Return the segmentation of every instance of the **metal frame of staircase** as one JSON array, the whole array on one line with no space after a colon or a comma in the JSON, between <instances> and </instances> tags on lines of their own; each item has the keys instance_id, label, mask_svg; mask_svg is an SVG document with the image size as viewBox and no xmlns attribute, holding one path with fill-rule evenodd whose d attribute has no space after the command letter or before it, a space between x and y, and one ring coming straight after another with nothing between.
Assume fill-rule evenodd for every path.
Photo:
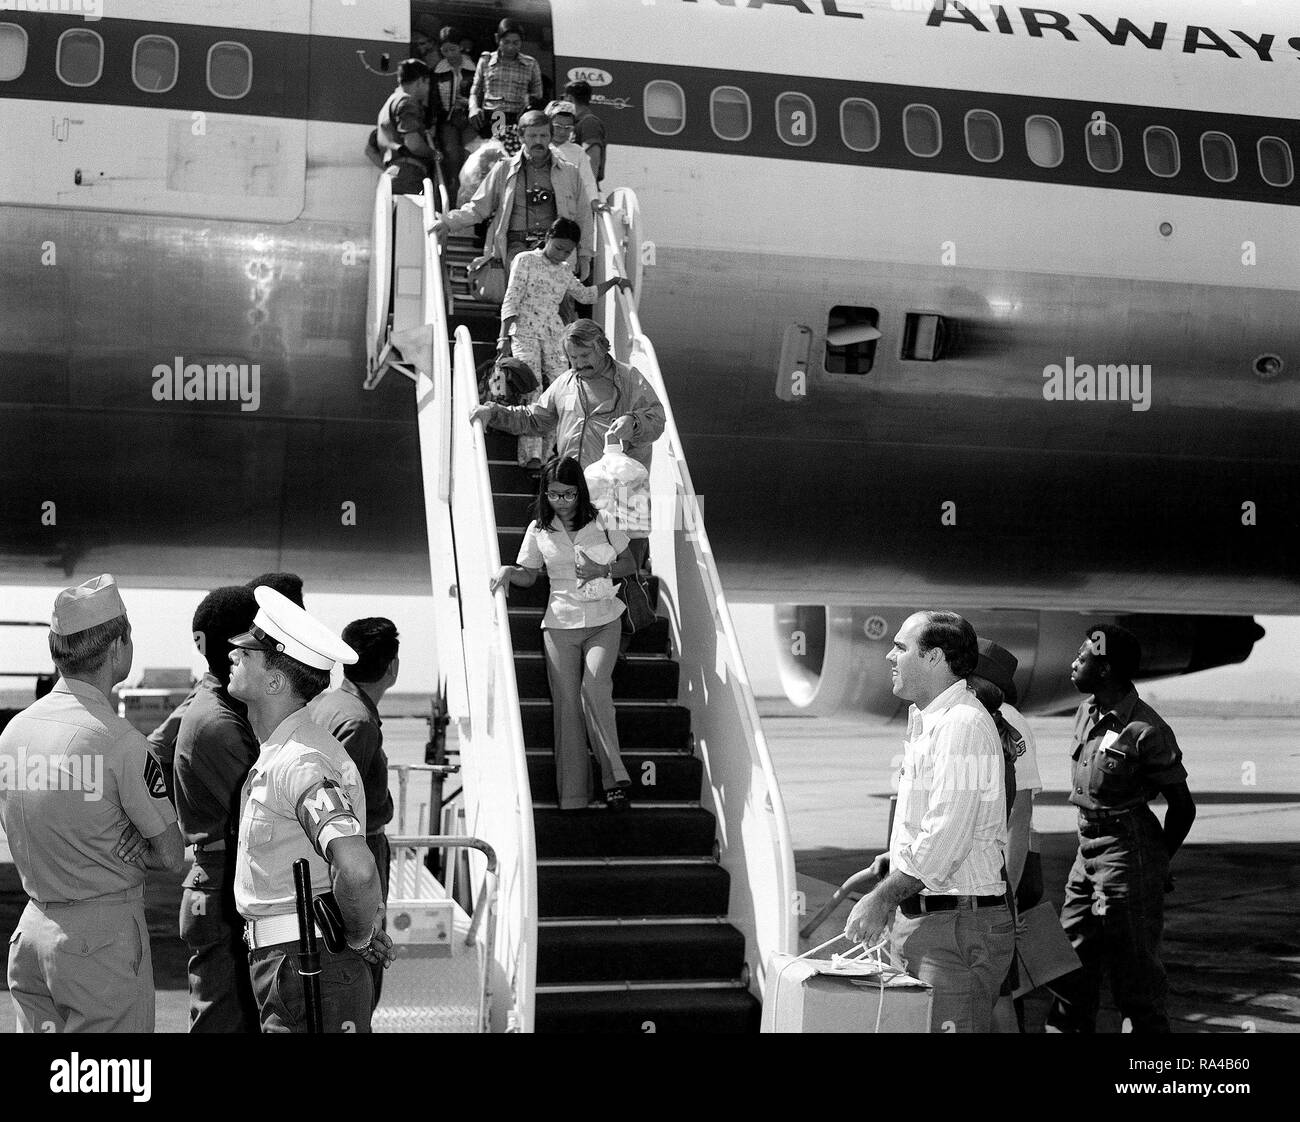
<instances>
[{"instance_id":1,"label":"metal frame of staircase","mask_svg":"<svg viewBox=\"0 0 1300 1122\"><path fill-rule=\"evenodd\" d=\"M488 577L500 565L501 547L484 430L467 419L478 398L472 336L462 325L448 338L445 260L431 230L441 189L426 181L424 197L390 196L382 177L376 204L377 239L390 220L391 318L382 340L371 339L371 388L383 369L394 369L415 381L435 622L439 685L459 732L467 833L489 840L499 858L500 907L495 952L493 1028L531 1032L536 1024L539 924L537 813L551 840L577 823L556 824L544 803L533 803L524 729L545 715L521 712L516 666L535 676L531 655L514 650L506 594L488 592ZM598 1021L611 1010L599 1005L599 993L654 989L672 1012L672 991L751 990L761 999L769 955L794 950L798 923L793 858L783 804L654 348L640 327L634 296L613 288L597 308L618 359L632 362L651 383L664 405L667 423L653 455L651 556L661 609L660 633L672 654L644 654L646 666L667 658L675 697L654 704L678 711L702 802L690 797L684 811L664 803L661 814L678 815L698 840L644 860L661 868L666 880L654 890L671 900L677 883L698 885L702 861L717 870L710 878L728 904L726 914L685 914L669 906L657 921L667 955L739 956L731 980L706 973L692 981L648 980L558 987L573 994L569 1020L582 1009L586 989ZM598 276L617 272L640 279L640 225L635 195L619 190L598 217ZM547 920L549 927L623 927L633 941L649 920L602 920L595 911L585 918ZM608 953L630 953L634 944L597 937ZM401 356L376 370L376 357L391 342ZM565 858L545 861L550 880L565 875ZM728 1005L733 1027L751 1015L733 1002ZM682 753L649 751L671 767ZM634 875L639 857L616 861ZM419 300L411 300L416 271L420 273ZM542 783L546 767L540 758L532 761ZM587 828L608 836L607 827L594 820ZM423 247L412 253L412 238L423 236ZM689 1023L690 1007L674 1014ZM717 861L707 855L711 833ZM648 812L660 804L640 801Z\"/></svg>"},{"instance_id":2,"label":"metal frame of staircase","mask_svg":"<svg viewBox=\"0 0 1300 1122\"><path fill-rule=\"evenodd\" d=\"M635 193L621 188L609 194L608 208L598 212L597 279L623 274L638 281L630 294L613 287L598 307L599 318L618 358L635 366L657 392L666 414L665 432L655 445L651 474L653 522L650 551L654 572L660 582L660 604L667 607L681 673L681 703L690 709L692 730L705 768L705 794L718 821L719 861L732 877L728 920L745 934L748 970L761 998L764 992L766 964L772 952L795 953L799 907L788 824L778 783L672 409L671 399L651 341L642 330L636 305L642 271L641 219Z\"/></svg>"}]
</instances>

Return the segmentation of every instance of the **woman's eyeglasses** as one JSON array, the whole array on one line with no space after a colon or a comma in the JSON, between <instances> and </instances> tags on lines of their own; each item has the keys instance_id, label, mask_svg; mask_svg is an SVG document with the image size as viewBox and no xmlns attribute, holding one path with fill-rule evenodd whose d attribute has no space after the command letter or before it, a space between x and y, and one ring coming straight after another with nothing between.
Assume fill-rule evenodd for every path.
<instances>
[{"instance_id":1,"label":"woman's eyeglasses","mask_svg":"<svg viewBox=\"0 0 1300 1122\"><path fill-rule=\"evenodd\" d=\"M545 492L547 499L553 503L560 502L575 501L577 498L577 492L560 492L549 490Z\"/></svg>"}]
</instances>

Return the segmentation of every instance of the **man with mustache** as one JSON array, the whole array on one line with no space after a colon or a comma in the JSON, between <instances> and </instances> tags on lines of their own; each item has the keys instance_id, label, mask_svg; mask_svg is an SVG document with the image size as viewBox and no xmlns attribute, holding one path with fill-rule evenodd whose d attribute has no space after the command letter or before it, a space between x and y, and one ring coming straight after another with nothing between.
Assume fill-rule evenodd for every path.
<instances>
[{"instance_id":1,"label":"man with mustache","mask_svg":"<svg viewBox=\"0 0 1300 1122\"><path fill-rule=\"evenodd\" d=\"M576 167L551 150L552 127L544 112L534 110L523 114L519 121L523 146L514 156L496 163L468 203L437 218L432 231L440 237L451 231L463 230L491 218L485 241L484 253L503 262L508 276L516 255L542 244L552 223L560 216L576 220L582 233L577 252L577 274L586 277L593 255L593 216L591 201Z\"/></svg>"}]
</instances>

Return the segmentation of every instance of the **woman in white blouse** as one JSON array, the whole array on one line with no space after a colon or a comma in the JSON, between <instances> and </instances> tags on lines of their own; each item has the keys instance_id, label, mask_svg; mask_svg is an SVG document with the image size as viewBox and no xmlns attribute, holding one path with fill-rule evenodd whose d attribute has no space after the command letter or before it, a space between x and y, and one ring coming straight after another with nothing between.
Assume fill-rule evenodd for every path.
<instances>
[{"instance_id":1,"label":"woman in white blouse","mask_svg":"<svg viewBox=\"0 0 1300 1122\"><path fill-rule=\"evenodd\" d=\"M606 807L625 810L630 779L620 757L613 699L612 675L619 652L623 608L612 579L634 573L627 535L609 518L592 506L582 468L573 457L548 461L543 470L532 522L528 527L515 565L503 565L491 580L491 591L512 585L531 587L544 566L551 584L548 605L541 625L554 713L557 786L561 810L583 809L591 805L589 743L600 767Z\"/></svg>"}]
</instances>

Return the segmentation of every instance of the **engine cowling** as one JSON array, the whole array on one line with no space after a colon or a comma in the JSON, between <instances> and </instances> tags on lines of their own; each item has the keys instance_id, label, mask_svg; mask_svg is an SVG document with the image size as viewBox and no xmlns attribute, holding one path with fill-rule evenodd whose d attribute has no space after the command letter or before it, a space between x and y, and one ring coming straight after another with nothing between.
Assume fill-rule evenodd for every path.
<instances>
[{"instance_id":1,"label":"engine cowling","mask_svg":"<svg viewBox=\"0 0 1300 1122\"><path fill-rule=\"evenodd\" d=\"M1044 713L1072 711L1080 697L1070 680L1070 666L1088 627L1094 623L1117 622L1135 632L1142 644L1143 656L1139 679L1173 676L1244 661L1264 631L1252 617L982 610L960 610L981 637L990 637L1014 653L1020 662L1015 678L1022 711ZM894 696L887 653L901 624L914 609L809 605L776 605L775 610L779 670L787 698L821 717L856 712L888 720L905 710L907 704Z\"/></svg>"}]
</instances>

